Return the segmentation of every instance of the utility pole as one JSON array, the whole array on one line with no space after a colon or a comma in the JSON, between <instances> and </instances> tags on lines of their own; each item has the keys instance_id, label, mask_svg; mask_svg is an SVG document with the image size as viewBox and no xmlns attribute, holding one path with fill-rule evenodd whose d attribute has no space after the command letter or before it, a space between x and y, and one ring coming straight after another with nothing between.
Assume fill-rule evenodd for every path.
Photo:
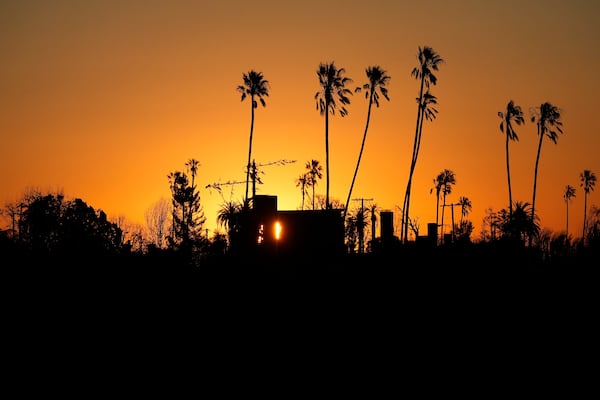
<instances>
[{"instance_id":1,"label":"utility pole","mask_svg":"<svg viewBox=\"0 0 600 400\"><path fill-rule=\"evenodd\" d=\"M266 166L277 165L281 166L296 162L298 160L290 160L282 159L276 161L264 163L256 164L255 160L252 161L251 170L250 174L252 179L252 197L254 198L256 194L256 180L259 184L263 184L259 177L258 173L263 171L259 171L258 167L262 167Z\"/></svg>"}]
</instances>

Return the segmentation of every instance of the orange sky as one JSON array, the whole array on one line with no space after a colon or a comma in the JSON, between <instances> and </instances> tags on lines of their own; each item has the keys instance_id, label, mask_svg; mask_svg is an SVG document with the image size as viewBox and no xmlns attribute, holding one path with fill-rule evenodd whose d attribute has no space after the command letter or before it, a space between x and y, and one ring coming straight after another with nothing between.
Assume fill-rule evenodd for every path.
<instances>
[{"instance_id":1,"label":"orange sky","mask_svg":"<svg viewBox=\"0 0 600 400\"><path fill-rule=\"evenodd\" d=\"M600 130L595 118L600 82L600 2L584 0L552 1L253 1L0 1L0 184L2 205L20 199L29 187L80 198L113 218L122 217L144 225L144 212L161 197L170 198L167 173L185 169L184 163L192 157L201 162L197 177L209 230L216 228L216 213L223 199L216 191L203 188L210 183L244 180L250 122L250 104L235 90L248 70L260 71L271 84L266 107L257 108L252 155L260 164L286 159L297 163L265 167L258 193L278 196L279 209L298 209L302 198L295 182L309 159L317 159L325 166L324 119L315 108L314 95L319 89L316 71L320 62L334 61L353 80L352 89L366 82L365 68L378 64L390 74L389 101L374 109L353 197L373 198L380 209L394 210L403 202L414 134L418 83L411 75L419 46L430 46L444 59L433 94L438 97L438 116L434 122L426 123L412 190L411 215L417 218L425 235L428 222L435 222L435 196L429 193L436 175L444 169L453 170L457 179L448 203L466 195L474 205L469 218L476 228L471 238L478 238L486 209L500 210L508 205L504 142L497 115L511 98L524 109L528 121L517 129L520 140L510 144L513 200L531 202L537 139L536 126L529 121L529 109L547 101L561 108L564 133L556 145L545 138L540 159L536 207L542 226L557 232L565 229L564 187L569 184L578 190L569 207L569 232L581 236L584 195L578 175L587 168L600 177ZM348 117L334 116L330 121L330 197L345 201L352 178L364 128L368 103L362 94L353 95ZM588 196L588 206L600 204L600 186ZM245 185L234 186L232 200L242 200ZM325 195L325 176L316 187L316 193Z\"/></svg>"}]
</instances>

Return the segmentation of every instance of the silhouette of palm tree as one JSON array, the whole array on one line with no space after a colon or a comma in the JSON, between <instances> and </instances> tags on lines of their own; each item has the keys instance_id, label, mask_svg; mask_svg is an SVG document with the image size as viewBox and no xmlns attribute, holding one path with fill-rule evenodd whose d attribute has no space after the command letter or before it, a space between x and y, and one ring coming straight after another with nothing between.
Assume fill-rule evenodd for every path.
<instances>
[{"instance_id":1,"label":"silhouette of palm tree","mask_svg":"<svg viewBox=\"0 0 600 400\"><path fill-rule=\"evenodd\" d=\"M308 178L308 183L312 188L312 209L315 210L315 187L317 183L317 179L321 179L323 175L322 174L322 167L318 160L313 159L307 162L305 166L307 170Z\"/></svg>"},{"instance_id":2,"label":"silhouette of palm tree","mask_svg":"<svg viewBox=\"0 0 600 400\"><path fill-rule=\"evenodd\" d=\"M218 225L224 227L227 231L230 243L232 239L233 233L238 227L238 217L242 209L242 204L235 202L230 200L222 203L218 211L217 216L217 221Z\"/></svg>"},{"instance_id":3,"label":"silhouette of palm tree","mask_svg":"<svg viewBox=\"0 0 600 400\"><path fill-rule=\"evenodd\" d=\"M370 121L372 106L374 103L379 108L379 92L389 102L388 91L386 86L391 78L387 75L385 70L378 66L373 66L366 69L366 74L369 82L360 87L356 88L355 92L360 92L362 88L366 91L365 96L369 99L367 117L360 150L356 166L344 209L343 216L345 218L359 167L364 148Z\"/></svg>"},{"instance_id":4,"label":"silhouette of palm tree","mask_svg":"<svg viewBox=\"0 0 600 400\"><path fill-rule=\"evenodd\" d=\"M569 214L569 209L568 211L570 199L576 197L576 189L574 188L570 185L566 185L565 190L563 197L565 201L566 211L566 229L565 240L568 240Z\"/></svg>"},{"instance_id":5,"label":"silhouette of palm tree","mask_svg":"<svg viewBox=\"0 0 600 400\"><path fill-rule=\"evenodd\" d=\"M296 180L296 187L300 187L301 189L302 197L301 210L303 210L305 201L306 189L307 184L310 179L307 172L299 176Z\"/></svg>"},{"instance_id":6,"label":"silhouette of palm tree","mask_svg":"<svg viewBox=\"0 0 600 400\"><path fill-rule=\"evenodd\" d=\"M497 216L498 224L502 231L504 237L517 240L523 244L528 236L535 235L539 232L540 228L538 221L539 219L537 215L531 213L531 204L527 202L515 201L512 216L504 209L499 211ZM535 217L532 219L532 214Z\"/></svg>"},{"instance_id":7,"label":"silhouette of palm tree","mask_svg":"<svg viewBox=\"0 0 600 400\"><path fill-rule=\"evenodd\" d=\"M461 208L461 215L460 224L462 225L464 217L466 217L470 212L472 208L472 203L471 201L468 197L462 196L459 199L457 203Z\"/></svg>"},{"instance_id":8,"label":"silhouette of palm tree","mask_svg":"<svg viewBox=\"0 0 600 400\"><path fill-rule=\"evenodd\" d=\"M445 168L438 176L440 180L441 185L441 191L443 198L442 212L441 223L441 237L443 242L444 226L444 217L446 205L446 196L452 192L452 185L456 184L456 180L454 172Z\"/></svg>"},{"instance_id":9,"label":"silhouette of palm tree","mask_svg":"<svg viewBox=\"0 0 600 400\"><path fill-rule=\"evenodd\" d=\"M584 212L583 229L582 240L585 244L586 221L587 219L587 198L590 191L593 191L596 181L596 176L592 171L588 170L584 170L580 175L580 185L584 190Z\"/></svg>"},{"instance_id":10,"label":"silhouette of palm tree","mask_svg":"<svg viewBox=\"0 0 600 400\"><path fill-rule=\"evenodd\" d=\"M337 107L336 98L340 105L339 112L341 117L347 116L348 112L345 106L350 104L350 96L353 92L344 86L352 82L352 79L344 76L345 72L345 68L337 68L334 62L329 63L320 63L317 74L321 88L315 95L316 107L320 114L325 116L325 142L326 164L326 210L331 208L329 199L330 187L329 141L329 114L334 115Z\"/></svg>"},{"instance_id":11,"label":"silhouette of palm tree","mask_svg":"<svg viewBox=\"0 0 600 400\"><path fill-rule=\"evenodd\" d=\"M243 74L243 84L238 86L237 87L237 91L241 93L241 101L244 101L248 96L251 100L251 119L249 141L248 159L246 166L246 183L244 205L248 205L248 195L250 175L251 166L252 148L255 113L255 108L257 108L259 102L264 107L266 107L266 102L264 98L269 96L269 82L265 80L262 73L251 70L249 72Z\"/></svg>"},{"instance_id":12,"label":"silhouette of palm tree","mask_svg":"<svg viewBox=\"0 0 600 400\"><path fill-rule=\"evenodd\" d=\"M402 234L403 241L407 241L408 233L408 222L412 181L420 146L422 131L423 119L426 115L425 111L427 98L435 100L435 97L431 96L429 92L430 85L437 85L437 78L434 74L438 69L443 60L432 48L428 46L423 47L419 47L417 57L420 64L411 71L411 75L420 80L420 84L418 102L418 108L410 170L405 194L402 223L403 227Z\"/></svg>"},{"instance_id":13,"label":"silhouette of palm tree","mask_svg":"<svg viewBox=\"0 0 600 400\"><path fill-rule=\"evenodd\" d=\"M439 227L439 206L440 194L443 183L444 176L443 172L441 172L433 179L434 187L430 189L430 193L434 191L435 189L436 195L436 221L435 219L436 227L436 234L437 236L437 231Z\"/></svg>"},{"instance_id":14,"label":"silhouette of palm tree","mask_svg":"<svg viewBox=\"0 0 600 400\"><path fill-rule=\"evenodd\" d=\"M508 103L504 112L498 112L498 115L501 120L500 127L501 132L505 134L505 145L506 163L508 184L509 202L509 214L512 214L512 198L511 179L509 157L509 140L518 141L519 139L517 133L513 126L513 122L519 125L524 124L524 119L522 110L520 106L514 104L514 100L510 100Z\"/></svg>"},{"instance_id":15,"label":"silhouette of palm tree","mask_svg":"<svg viewBox=\"0 0 600 400\"><path fill-rule=\"evenodd\" d=\"M531 113L531 121L537 124L537 133L539 137L535 166L534 175L533 197L531 205L531 221L534 222L536 194L539 160L541 152L542 142L545 135L554 143L557 144L558 133L563 133L562 129L561 110L557 107L548 102L544 102L538 107L534 108ZM533 234L530 234L529 239L529 246L532 246Z\"/></svg>"}]
</instances>

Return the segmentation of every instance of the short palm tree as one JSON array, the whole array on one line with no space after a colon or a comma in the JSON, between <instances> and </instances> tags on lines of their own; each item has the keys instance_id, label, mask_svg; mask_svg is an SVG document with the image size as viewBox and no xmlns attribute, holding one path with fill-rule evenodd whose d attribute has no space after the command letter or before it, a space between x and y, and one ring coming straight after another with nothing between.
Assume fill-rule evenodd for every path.
<instances>
[{"instance_id":1,"label":"short palm tree","mask_svg":"<svg viewBox=\"0 0 600 400\"><path fill-rule=\"evenodd\" d=\"M433 179L434 187L430 189L430 193L434 191L435 189L436 197L436 218L435 222L436 226L436 234L437 236L439 225L439 209L440 193L442 188L444 176L443 172L441 172Z\"/></svg>"},{"instance_id":2,"label":"short palm tree","mask_svg":"<svg viewBox=\"0 0 600 400\"><path fill-rule=\"evenodd\" d=\"M350 104L350 98L352 91L345 86L351 83L352 79L344 76L345 72L345 68L338 68L333 61L328 63L320 63L317 72L321 89L315 95L316 107L320 114L325 116L325 142L326 164L326 209L332 208L329 201L330 185L329 141L329 114L334 115L339 102L340 103L339 112L341 117L347 116L348 112L345 106Z\"/></svg>"},{"instance_id":3,"label":"short palm tree","mask_svg":"<svg viewBox=\"0 0 600 400\"><path fill-rule=\"evenodd\" d=\"M462 225L464 217L465 217L469 214L472 209L472 204L471 200L467 197L463 196L461 196L458 201L457 203L461 208L461 217L460 224Z\"/></svg>"},{"instance_id":4,"label":"short palm tree","mask_svg":"<svg viewBox=\"0 0 600 400\"><path fill-rule=\"evenodd\" d=\"M322 167L318 160L312 159L306 163L305 167L307 170L307 175L308 179L307 184L312 187L312 209L315 210L315 187L317 183L317 180L322 178L323 174L322 173Z\"/></svg>"},{"instance_id":5,"label":"short palm tree","mask_svg":"<svg viewBox=\"0 0 600 400\"><path fill-rule=\"evenodd\" d=\"M512 199L511 180L509 156L509 141L518 141L519 139L512 122L518 125L524 124L524 118L522 110L520 106L514 104L514 100L510 100L508 103L504 112L498 112L498 115L501 120L500 127L501 132L505 135L505 144L506 164L508 184L509 204L509 214L512 214Z\"/></svg>"},{"instance_id":6,"label":"short palm tree","mask_svg":"<svg viewBox=\"0 0 600 400\"><path fill-rule=\"evenodd\" d=\"M223 226L227 231L230 242L230 244L233 237L234 232L238 229L238 222L239 215L242 209L242 204L232 201L223 202L217 214L217 222L219 226Z\"/></svg>"},{"instance_id":7,"label":"short palm tree","mask_svg":"<svg viewBox=\"0 0 600 400\"><path fill-rule=\"evenodd\" d=\"M511 215L504 209L500 210L497 216L497 224L501 229L503 237L508 239L515 240L522 244L524 244L527 238L537 234L540 230L539 219L536 214L532 220L532 215L529 202L514 201L513 214Z\"/></svg>"},{"instance_id":8,"label":"short palm tree","mask_svg":"<svg viewBox=\"0 0 600 400\"><path fill-rule=\"evenodd\" d=\"M566 230L565 239L568 240L569 218L569 203L571 199L572 198L576 197L576 189L574 188L570 185L566 185L565 190L563 197L565 201L566 211Z\"/></svg>"},{"instance_id":9,"label":"short palm tree","mask_svg":"<svg viewBox=\"0 0 600 400\"><path fill-rule=\"evenodd\" d=\"M456 178L454 172L445 168L440 175L441 183L441 191L443 199L442 209L441 224L441 236L443 242L444 226L444 216L446 205L446 199L447 195L451 194L453 185L456 184Z\"/></svg>"},{"instance_id":10,"label":"short palm tree","mask_svg":"<svg viewBox=\"0 0 600 400\"><path fill-rule=\"evenodd\" d=\"M558 134L562 132L561 110L556 106L548 102L547 101L534 109L531 114L531 121L537 124L537 133L539 137L534 173L533 196L531 206L531 221L534 222L537 182L538 170L543 138L547 136L553 143L557 144ZM529 235L529 246L532 246L533 237L533 233Z\"/></svg>"},{"instance_id":11,"label":"short palm tree","mask_svg":"<svg viewBox=\"0 0 600 400\"><path fill-rule=\"evenodd\" d=\"M248 96L251 101L251 118L248 157L246 167L246 183L244 204L248 205L248 195L250 175L251 165L252 151L253 135L255 115L255 110L258 106L259 102L264 107L266 107L265 97L269 97L269 82L265 80L262 73L252 70L243 74L243 84L237 86L237 91L241 93L241 101L244 101Z\"/></svg>"},{"instance_id":12,"label":"short palm tree","mask_svg":"<svg viewBox=\"0 0 600 400\"><path fill-rule=\"evenodd\" d=\"M303 210L305 201L306 190L307 184L310 179L310 177L307 172L299 176L296 180L296 187L300 187L301 189L302 201L301 206L301 210Z\"/></svg>"},{"instance_id":13,"label":"short palm tree","mask_svg":"<svg viewBox=\"0 0 600 400\"><path fill-rule=\"evenodd\" d=\"M584 191L584 209L583 232L582 239L585 243L586 224L587 216L587 198L590 191L593 191L596 181L596 176L592 171L588 170L584 170L580 175L580 185Z\"/></svg>"},{"instance_id":14,"label":"short palm tree","mask_svg":"<svg viewBox=\"0 0 600 400\"><path fill-rule=\"evenodd\" d=\"M357 162L353 177L345 205L343 214L344 219L347 212L351 196L363 153L371 116L372 106L374 103L379 108L379 100L380 94L387 100L389 101L388 90L386 86L391 78L384 69L378 66L371 66L366 69L366 74L369 82L360 87L356 88L355 92L360 92L363 88L365 91L365 97L368 98L368 109L365 127L361 145Z\"/></svg>"},{"instance_id":15,"label":"short palm tree","mask_svg":"<svg viewBox=\"0 0 600 400\"><path fill-rule=\"evenodd\" d=\"M405 195L402 223L403 227L402 236L405 242L408 238L408 222L412 181L413 176L419 152L422 132L422 121L425 116L426 98L426 93L430 95L429 91L430 85L437 85L437 78L434 72L438 71L439 67L444 61L432 48L428 46L419 47L417 56L419 65L411 70L411 75L420 81L417 116L414 141L409 174Z\"/></svg>"}]
</instances>

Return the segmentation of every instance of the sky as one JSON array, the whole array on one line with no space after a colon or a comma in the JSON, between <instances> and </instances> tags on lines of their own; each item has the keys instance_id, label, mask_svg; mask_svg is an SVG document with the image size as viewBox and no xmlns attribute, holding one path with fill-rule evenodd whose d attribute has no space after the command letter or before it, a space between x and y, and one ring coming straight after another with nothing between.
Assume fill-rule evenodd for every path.
<instances>
[{"instance_id":1,"label":"sky","mask_svg":"<svg viewBox=\"0 0 600 400\"><path fill-rule=\"evenodd\" d=\"M538 138L535 123L530 121L530 110L547 101L560 108L563 132L555 144L545 138L541 149L535 206L541 227L560 232L566 227L565 185L576 187L576 196L569 204L569 234L578 237L583 226L584 196L579 177L586 168L600 176L600 129L595 116L600 85L600 0L449 0L424 2L380 0L358 1L249 1L113 0L62 1L0 0L0 189L2 206L17 201L31 189L83 199L88 205L106 212L109 218L145 225L145 212L162 198L171 199L167 174L184 170L189 159L200 161L197 178L207 229L216 230L218 209L224 201L243 199L245 184L222 185L222 192L205 186L245 180L250 124L250 102L236 90L249 70L261 72L270 85L265 107L256 108L252 156L264 168L257 194L277 195L279 210L299 210L303 196L296 182L310 159L318 160L325 170L325 122L316 108L315 93L320 90L317 74L319 63L334 62L352 81L350 89L367 83L366 67L379 66L390 76L389 98L372 110L363 156L352 194L350 210L366 198L365 204L394 212L398 221L408 178L417 111L418 82L412 75L419 47L430 46L442 59L432 91L438 100L436 120L424 124L422 144L413 179L410 213L420 226L420 234L427 234L427 223L435 222L436 202L432 180L445 168L454 172L457 180L446 202L457 202L462 195L472 201L473 239L478 237L485 213L508 207L505 137L499 128L499 114L511 99L522 108L527 122L517 127L518 141L509 143L513 200L531 203ZM368 103L362 92L352 95L347 116L333 115L329 121L330 198L346 202L365 127ZM588 207L600 205L600 186L588 195ZM325 174L314 190L325 196Z\"/></svg>"}]
</instances>

